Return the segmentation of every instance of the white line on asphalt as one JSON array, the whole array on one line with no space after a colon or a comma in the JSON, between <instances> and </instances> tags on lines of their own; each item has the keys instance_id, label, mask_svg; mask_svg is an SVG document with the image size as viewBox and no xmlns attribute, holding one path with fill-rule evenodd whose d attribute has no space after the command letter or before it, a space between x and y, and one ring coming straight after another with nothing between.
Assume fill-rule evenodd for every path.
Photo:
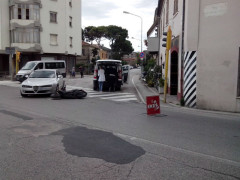
<instances>
[{"instance_id":1,"label":"white line on asphalt","mask_svg":"<svg viewBox=\"0 0 240 180\"><path fill-rule=\"evenodd\" d=\"M132 95L116 96L106 97L100 98L103 99L112 99L125 98L130 97L128 98L133 97L134 97L136 96L132 94Z\"/></svg>"},{"instance_id":2,"label":"white line on asphalt","mask_svg":"<svg viewBox=\"0 0 240 180\"><path fill-rule=\"evenodd\" d=\"M143 98L135 84L133 79L132 77L132 82L135 88L136 89L139 96L141 100L144 104L146 104ZM135 74L133 77L136 76Z\"/></svg>"},{"instance_id":3,"label":"white line on asphalt","mask_svg":"<svg viewBox=\"0 0 240 180\"><path fill-rule=\"evenodd\" d=\"M138 100L135 96L134 98L130 98L122 99L113 99L113 101L134 101L132 100L137 101Z\"/></svg>"},{"instance_id":4,"label":"white line on asphalt","mask_svg":"<svg viewBox=\"0 0 240 180\"><path fill-rule=\"evenodd\" d=\"M126 94L124 95L130 94L132 93L117 93L111 94L113 93L109 94L103 94L91 95L88 97L101 97L110 96L119 95L123 95Z\"/></svg>"}]
</instances>

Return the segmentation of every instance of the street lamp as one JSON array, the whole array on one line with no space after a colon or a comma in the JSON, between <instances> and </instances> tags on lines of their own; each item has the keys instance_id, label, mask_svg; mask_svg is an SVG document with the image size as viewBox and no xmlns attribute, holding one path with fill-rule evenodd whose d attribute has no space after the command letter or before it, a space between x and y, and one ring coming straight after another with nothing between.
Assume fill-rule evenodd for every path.
<instances>
[{"instance_id":1,"label":"street lamp","mask_svg":"<svg viewBox=\"0 0 240 180\"><path fill-rule=\"evenodd\" d=\"M142 26L143 22L142 21L143 21L141 16L134 14L131 13L126 11L123 11L123 13L132 15L140 18L141 19L141 53L142 51Z\"/></svg>"}]
</instances>

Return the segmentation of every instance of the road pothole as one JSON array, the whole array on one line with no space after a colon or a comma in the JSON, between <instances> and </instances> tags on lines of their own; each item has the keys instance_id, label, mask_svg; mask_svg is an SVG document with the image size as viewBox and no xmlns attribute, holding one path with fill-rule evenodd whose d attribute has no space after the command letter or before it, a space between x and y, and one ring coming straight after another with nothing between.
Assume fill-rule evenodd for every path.
<instances>
[{"instance_id":1,"label":"road pothole","mask_svg":"<svg viewBox=\"0 0 240 180\"><path fill-rule=\"evenodd\" d=\"M74 127L72 128L64 129L57 132L53 133L53 135L62 135L64 140L62 140L66 153L80 157L99 158L111 163L120 164L127 164L135 160L139 157L146 153L141 147L134 145L112 134L112 133L99 130L92 129L88 129L84 127Z\"/></svg>"}]
</instances>

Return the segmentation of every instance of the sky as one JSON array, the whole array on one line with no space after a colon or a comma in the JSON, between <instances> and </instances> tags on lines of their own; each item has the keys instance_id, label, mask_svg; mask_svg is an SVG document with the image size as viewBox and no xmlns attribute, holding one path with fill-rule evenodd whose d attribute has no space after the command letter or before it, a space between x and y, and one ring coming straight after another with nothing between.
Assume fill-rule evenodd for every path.
<instances>
[{"instance_id":1,"label":"sky","mask_svg":"<svg viewBox=\"0 0 240 180\"><path fill-rule=\"evenodd\" d=\"M153 23L155 10L158 4L158 0L119 0L121 1L115 0L82 0L82 27L83 29L88 26L103 26L114 25L119 26L128 30L129 39L127 40L131 41L133 47L135 52L140 52L141 48L141 19L135 16L123 13L125 11L135 14L142 17L143 22L142 39L143 39L142 46L144 51L148 48L144 44L144 40L147 39L147 32ZM109 41L105 41L101 44L103 44L107 47L109 47Z\"/></svg>"}]
</instances>

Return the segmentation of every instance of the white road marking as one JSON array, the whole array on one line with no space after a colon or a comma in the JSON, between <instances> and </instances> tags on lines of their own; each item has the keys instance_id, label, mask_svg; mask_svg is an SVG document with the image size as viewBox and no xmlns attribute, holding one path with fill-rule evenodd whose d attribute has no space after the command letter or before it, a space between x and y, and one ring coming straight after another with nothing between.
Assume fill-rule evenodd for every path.
<instances>
[{"instance_id":1,"label":"white road marking","mask_svg":"<svg viewBox=\"0 0 240 180\"><path fill-rule=\"evenodd\" d=\"M107 94L101 93L103 94L100 93L96 95L91 95L88 97L101 97L110 96L123 95L129 95L132 93L117 93L111 94Z\"/></svg>"},{"instance_id":2,"label":"white road marking","mask_svg":"<svg viewBox=\"0 0 240 180\"><path fill-rule=\"evenodd\" d=\"M141 100L144 104L146 104L141 94L135 84L133 79L132 77L132 82L135 88L136 89L139 96ZM135 76L136 76L136 75L135 74ZM134 77L134 76L133 75L133 77Z\"/></svg>"},{"instance_id":3,"label":"white road marking","mask_svg":"<svg viewBox=\"0 0 240 180\"><path fill-rule=\"evenodd\" d=\"M136 96L134 95L125 95L123 96L118 96L104 97L100 99L113 99L124 98L128 98L132 97L131 98Z\"/></svg>"},{"instance_id":4,"label":"white road marking","mask_svg":"<svg viewBox=\"0 0 240 180\"><path fill-rule=\"evenodd\" d=\"M120 99L113 99L113 101L134 101L132 100L136 101L139 100L135 97L134 98Z\"/></svg>"}]
</instances>

